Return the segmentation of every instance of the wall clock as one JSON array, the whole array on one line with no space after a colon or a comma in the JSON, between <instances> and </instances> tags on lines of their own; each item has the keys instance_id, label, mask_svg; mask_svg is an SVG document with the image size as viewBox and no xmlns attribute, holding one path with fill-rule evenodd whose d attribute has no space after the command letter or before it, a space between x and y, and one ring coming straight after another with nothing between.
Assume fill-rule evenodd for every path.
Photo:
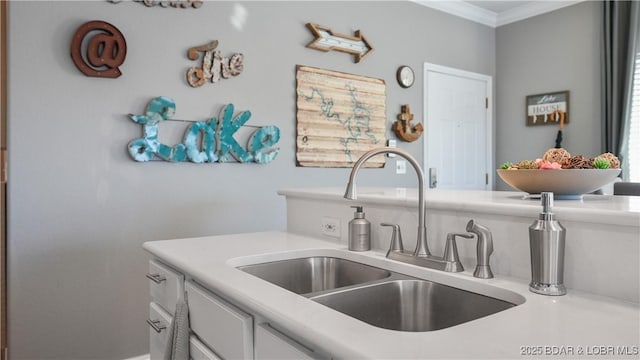
<instances>
[{"instance_id":1,"label":"wall clock","mask_svg":"<svg viewBox=\"0 0 640 360\"><path fill-rule=\"evenodd\" d=\"M404 87L402 88L407 88L411 87L414 83L415 79L415 75L411 67L407 66L402 66L398 68L397 73L397 80L400 86Z\"/></svg>"}]
</instances>

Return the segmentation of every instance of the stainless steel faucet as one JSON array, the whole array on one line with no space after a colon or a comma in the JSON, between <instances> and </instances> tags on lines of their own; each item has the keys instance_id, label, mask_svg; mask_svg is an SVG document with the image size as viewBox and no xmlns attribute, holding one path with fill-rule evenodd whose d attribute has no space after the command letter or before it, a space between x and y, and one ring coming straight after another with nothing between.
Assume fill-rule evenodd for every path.
<instances>
[{"instance_id":1,"label":"stainless steel faucet","mask_svg":"<svg viewBox=\"0 0 640 360\"><path fill-rule=\"evenodd\" d=\"M418 224L416 248L413 253L404 251L399 226L395 224L382 223L381 226L393 226L393 232L390 247L386 257L390 259L433 269L451 272L459 272L464 270L459 259L455 240L455 236L472 239L473 235L452 233L448 235L443 257L434 256L430 253L427 243L425 197L424 191L425 187L424 174L419 164L413 156L403 150L395 148L377 148L367 152L358 159L351 170L344 198L352 200L357 200L355 179L360 169L366 161L375 156L383 154L395 154L406 159L413 167L417 175L418 181ZM471 220L467 223L466 231L475 234L478 240L477 247L477 265L473 276L486 279L493 277L489 264L490 256L493 251L493 244L491 232L485 227Z\"/></svg>"},{"instance_id":2,"label":"stainless steel faucet","mask_svg":"<svg viewBox=\"0 0 640 360\"><path fill-rule=\"evenodd\" d=\"M384 147L371 150L362 155L355 163L351 171L345 193L344 198L353 200L357 199L355 180L357 174L364 163L374 156L382 154L395 154L406 159L413 166L418 178L418 219L417 242L413 255L417 257L429 257L431 254L428 248L426 234L426 217L424 193L424 173L416 159L410 154L401 149Z\"/></svg>"}]
</instances>

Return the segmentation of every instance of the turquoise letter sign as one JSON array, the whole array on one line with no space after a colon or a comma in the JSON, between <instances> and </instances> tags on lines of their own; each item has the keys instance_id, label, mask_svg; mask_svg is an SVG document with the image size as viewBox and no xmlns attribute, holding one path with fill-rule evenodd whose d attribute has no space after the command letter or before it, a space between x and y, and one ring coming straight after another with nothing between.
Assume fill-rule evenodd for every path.
<instances>
[{"instance_id":1,"label":"turquoise letter sign","mask_svg":"<svg viewBox=\"0 0 640 360\"><path fill-rule=\"evenodd\" d=\"M213 117L207 121L201 121L193 122L188 128L185 134L183 143L171 146L158 142L158 129L161 122L170 120L175 113L175 102L170 97L155 97L148 105L144 115L128 115L132 120L143 127L143 137L131 141L128 146L130 155L134 160L142 162L151 160L156 156L165 161L180 162L188 160L195 163L216 162L226 162L230 161L229 155L239 162L253 162L265 164L275 160L280 148L272 148L280 140L280 132L278 127L274 126L261 127L250 136L246 150L237 142L233 135L252 117L250 111L244 111L234 116L234 104L225 105L220 112L219 119Z\"/></svg>"}]
</instances>

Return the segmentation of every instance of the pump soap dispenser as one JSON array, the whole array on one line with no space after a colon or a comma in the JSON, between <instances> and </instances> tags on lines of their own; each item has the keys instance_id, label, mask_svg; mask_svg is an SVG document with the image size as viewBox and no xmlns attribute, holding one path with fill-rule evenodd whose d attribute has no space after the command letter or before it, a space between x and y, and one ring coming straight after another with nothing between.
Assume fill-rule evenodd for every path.
<instances>
[{"instance_id":1,"label":"pump soap dispenser","mask_svg":"<svg viewBox=\"0 0 640 360\"><path fill-rule=\"evenodd\" d=\"M349 230L348 249L351 251L367 251L371 249L370 232L371 224L365 217L362 206L350 206L356 209L353 219L349 223Z\"/></svg>"},{"instance_id":2,"label":"pump soap dispenser","mask_svg":"<svg viewBox=\"0 0 640 360\"><path fill-rule=\"evenodd\" d=\"M553 201L553 192L541 192L542 211L538 218L529 228L531 267L532 278L529 287L530 291L539 294L557 296L566 294L566 289L563 283L564 257L565 241L566 230L556 219L552 211Z\"/></svg>"}]
</instances>

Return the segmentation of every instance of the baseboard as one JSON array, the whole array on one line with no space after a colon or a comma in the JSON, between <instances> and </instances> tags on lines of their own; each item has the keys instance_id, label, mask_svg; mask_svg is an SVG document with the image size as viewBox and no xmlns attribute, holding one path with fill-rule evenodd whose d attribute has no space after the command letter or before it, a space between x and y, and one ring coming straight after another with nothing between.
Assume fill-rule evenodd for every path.
<instances>
[{"instance_id":1,"label":"baseboard","mask_svg":"<svg viewBox=\"0 0 640 360\"><path fill-rule=\"evenodd\" d=\"M122 360L150 360L150 354L145 354L143 355L142 355L125 359Z\"/></svg>"}]
</instances>

